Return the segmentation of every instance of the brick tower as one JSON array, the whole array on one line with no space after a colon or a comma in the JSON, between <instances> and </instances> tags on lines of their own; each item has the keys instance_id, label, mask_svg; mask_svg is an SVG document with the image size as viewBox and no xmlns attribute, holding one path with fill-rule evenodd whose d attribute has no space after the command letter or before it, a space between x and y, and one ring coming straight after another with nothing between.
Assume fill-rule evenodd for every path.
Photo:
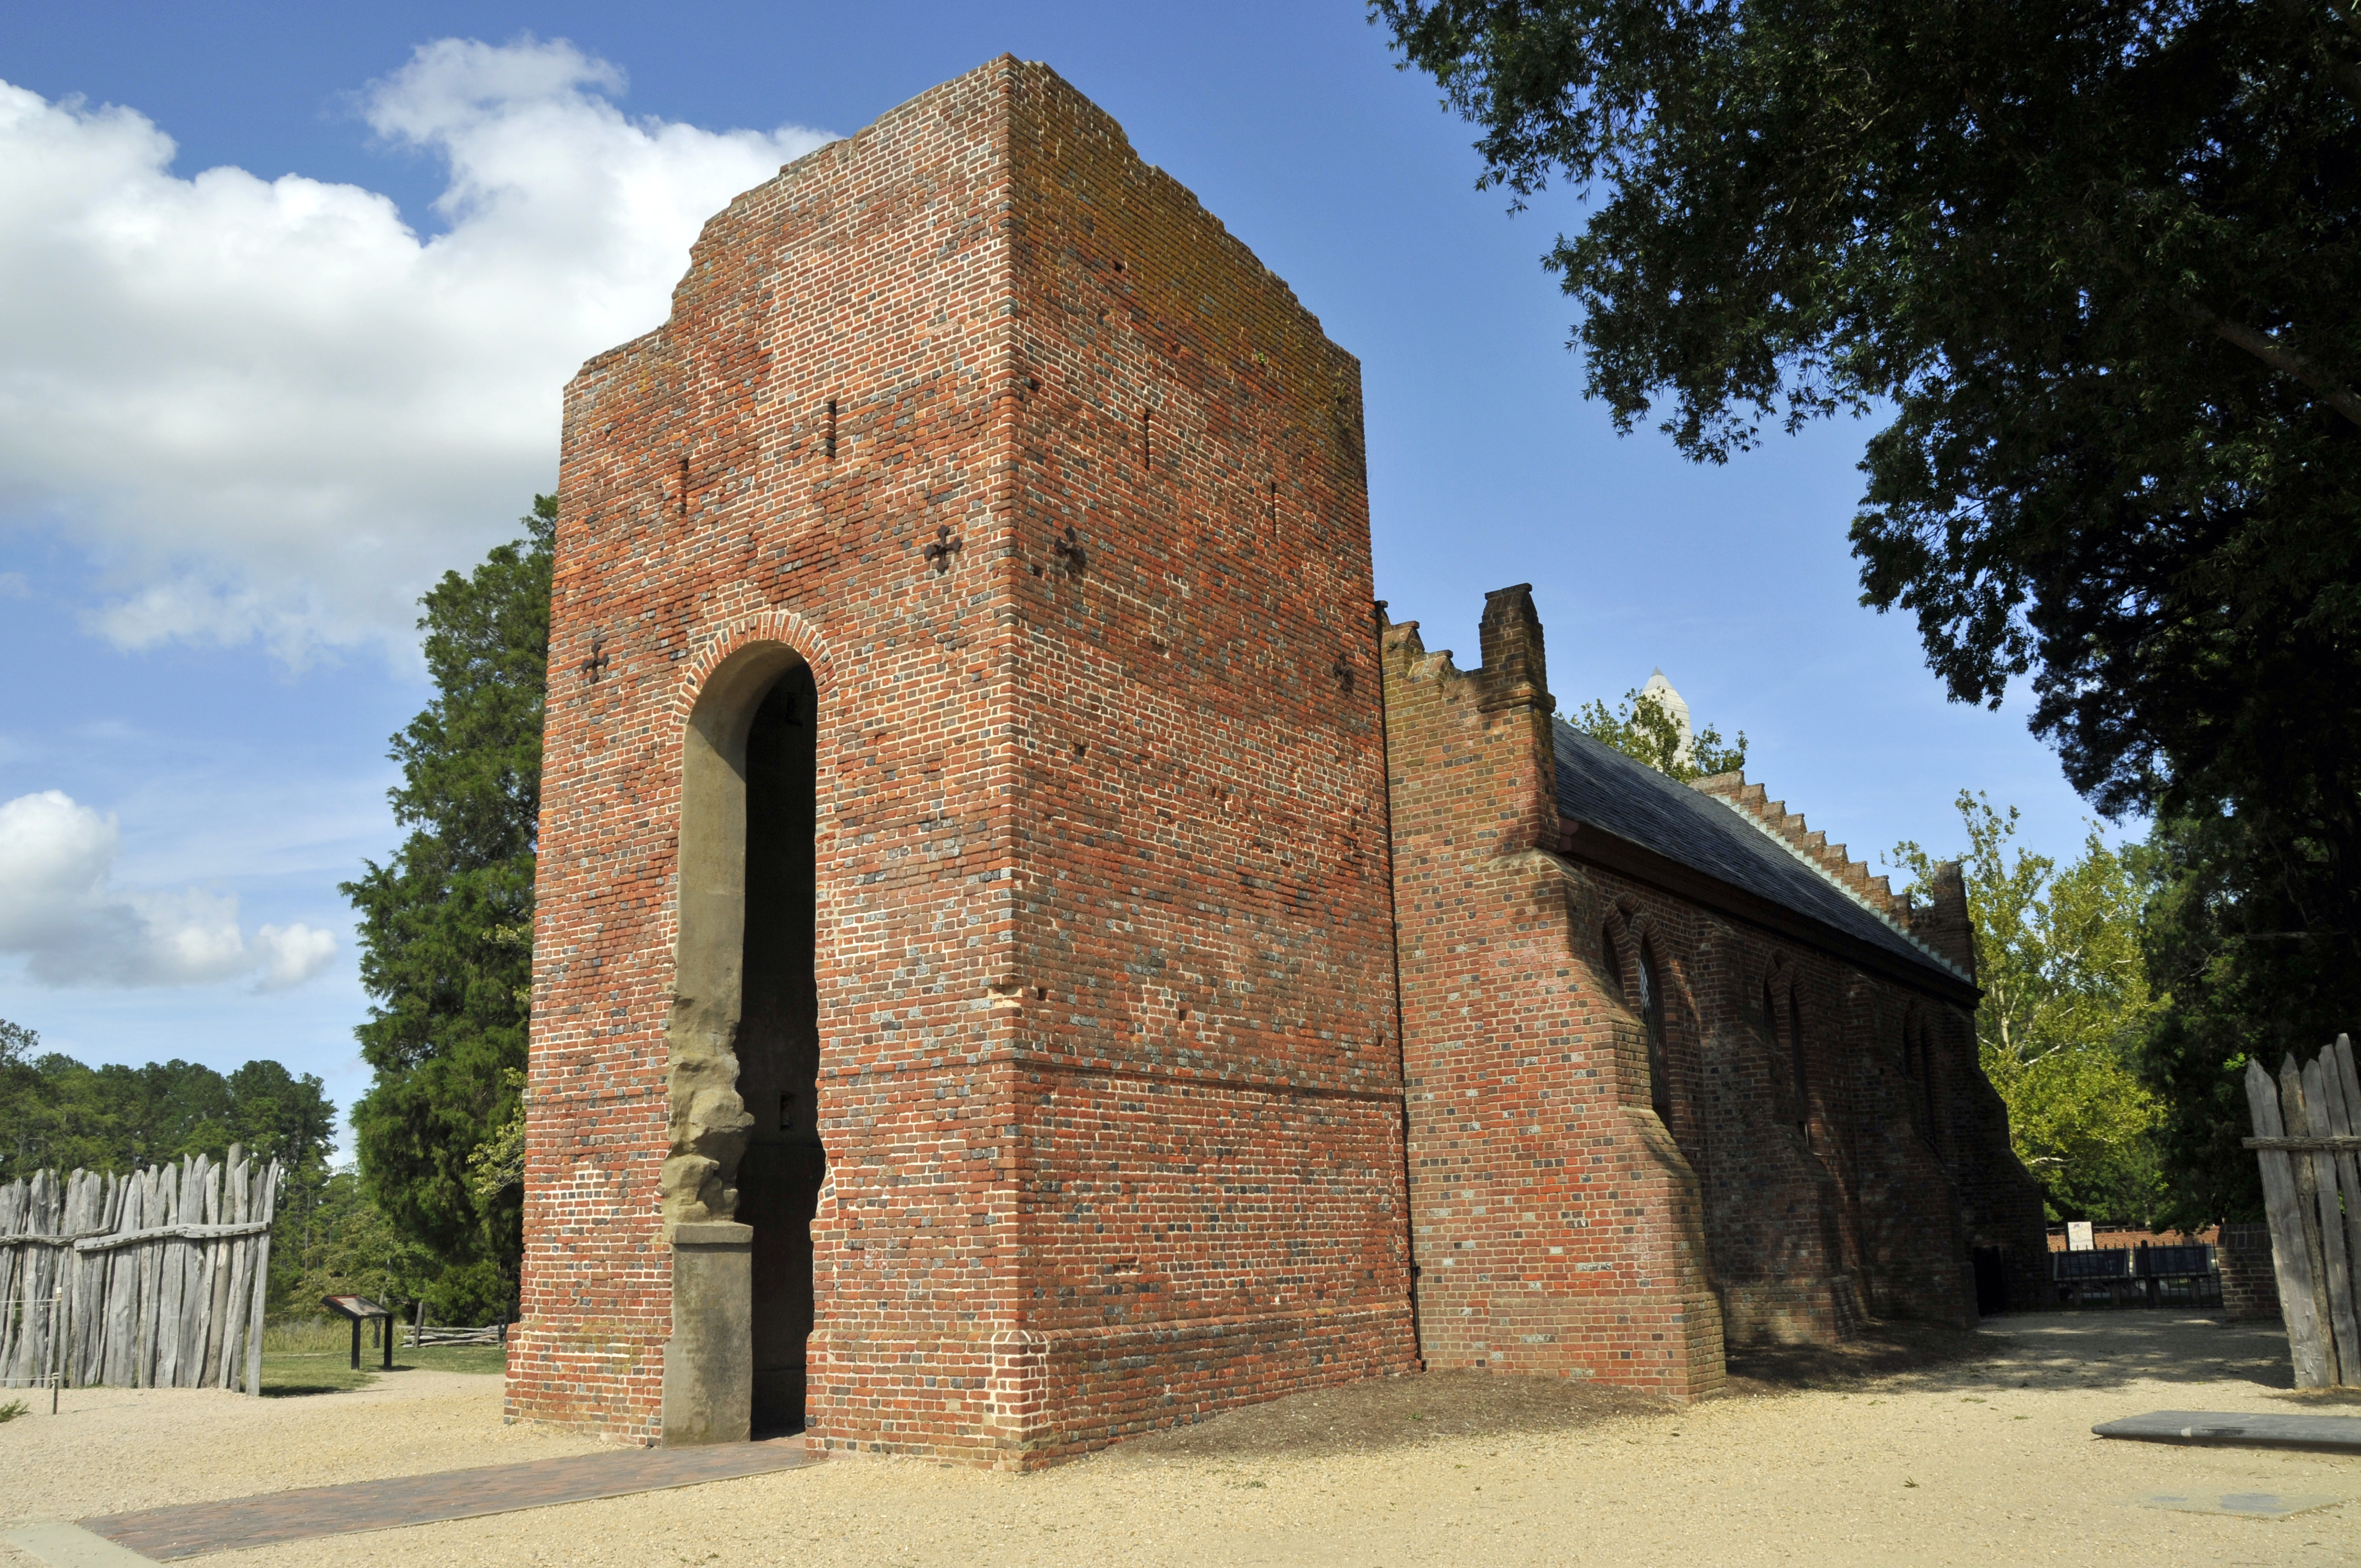
<instances>
[{"instance_id":1,"label":"brick tower","mask_svg":"<svg viewBox=\"0 0 2361 1568\"><path fill-rule=\"evenodd\" d=\"M523 1309L511 1359L510 1412L650 1442L714 1441L805 1426L825 1442L1019 1466L1288 1389L1413 1366L1385 784L1357 364L1187 191L1137 158L1116 125L1045 67L1003 57L789 166L708 224L664 326L586 365L566 393L536 946Z\"/></svg>"}]
</instances>

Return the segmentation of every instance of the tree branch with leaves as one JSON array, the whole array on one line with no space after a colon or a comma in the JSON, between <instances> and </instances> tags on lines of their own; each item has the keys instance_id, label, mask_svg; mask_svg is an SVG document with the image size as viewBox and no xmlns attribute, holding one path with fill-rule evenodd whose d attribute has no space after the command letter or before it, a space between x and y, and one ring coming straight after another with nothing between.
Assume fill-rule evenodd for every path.
<instances>
[{"instance_id":1,"label":"tree branch with leaves","mask_svg":"<svg viewBox=\"0 0 2361 1568\"><path fill-rule=\"evenodd\" d=\"M1583 706L1571 717L1557 715L1584 734L1682 782L1742 771L1746 759L1747 738L1741 730L1733 744L1725 742L1717 729L1709 725L1685 734L1681 720L1654 691L1632 688L1614 708L1598 698Z\"/></svg>"},{"instance_id":2,"label":"tree branch with leaves","mask_svg":"<svg viewBox=\"0 0 2361 1568\"><path fill-rule=\"evenodd\" d=\"M2170 828L2155 959L2170 992L2148 1079L2171 1102L2173 1172L2192 1218L2247 1208L2254 1161L2236 1162L2235 1063L2361 1025L2361 12L2351 0L2125 0L2111 4L1781 5L1766 0L1374 0L1370 15L1477 130L1478 181L1524 204L1555 180L1587 199L1587 222L1543 258L1574 303L1587 388L1626 432L1651 419L1692 459L1717 463L1819 417L1875 414L1850 533L1864 604L1914 616L1927 662L1954 700L1998 707L2013 682L2030 684L2033 729L2057 745L2068 779L2106 817L2143 814Z\"/></svg>"}]
</instances>

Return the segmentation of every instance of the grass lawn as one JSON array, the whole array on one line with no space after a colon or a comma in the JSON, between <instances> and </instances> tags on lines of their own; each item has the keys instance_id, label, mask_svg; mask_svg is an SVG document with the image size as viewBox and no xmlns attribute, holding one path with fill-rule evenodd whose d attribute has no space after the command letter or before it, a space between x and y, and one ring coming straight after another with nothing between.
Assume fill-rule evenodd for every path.
<instances>
[{"instance_id":1,"label":"grass lawn","mask_svg":"<svg viewBox=\"0 0 2361 1568\"><path fill-rule=\"evenodd\" d=\"M383 1350L370 1343L365 1330L359 1371L350 1368L350 1328L343 1322L295 1322L269 1325L265 1332L261 1369L263 1397L294 1397L361 1388L385 1374L379 1369ZM497 1344L396 1347L392 1376L414 1368L481 1375L503 1374L505 1348Z\"/></svg>"},{"instance_id":2,"label":"grass lawn","mask_svg":"<svg viewBox=\"0 0 2361 1568\"><path fill-rule=\"evenodd\" d=\"M414 1349L397 1348L393 1371L387 1375L379 1368L379 1353L364 1347L363 1368L357 1372L349 1367L349 1347L335 1352L274 1352L266 1345L262 1367L263 1397L291 1397L340 1391L365 1387L377 1378L417 1368L481 1375L503 1374L505 1348L498 1345L427 1346Z\"/></svg>"}]
</instances>

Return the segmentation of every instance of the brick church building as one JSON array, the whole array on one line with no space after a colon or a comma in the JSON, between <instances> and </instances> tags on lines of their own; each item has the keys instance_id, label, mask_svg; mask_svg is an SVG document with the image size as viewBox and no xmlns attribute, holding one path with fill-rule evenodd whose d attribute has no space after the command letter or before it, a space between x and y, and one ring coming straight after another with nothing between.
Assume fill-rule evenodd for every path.
<instances>
[{"instance_id":1,"label":"brick church building","mask_svg":"<svg viewBox=\"0 0 2361 1568\"><path fill-rule=\"evenodd\" d=\"M1049 69L1003 57L796 161L708 223L664 325L586 364L566 396L536 936L522 1319L510 1350L509 1413L654 1443L799 1431L828 1445L1024 1467L1299 1388L1436 1366L1601 1378L1684 1398L1718 1386L1726 1343L1840 1337L1868 1315L1974 1321L1977 1267L2031 1268L2044 1255L2040 1204L1975 1058L1973 948L1956 870L1916 909L1740 777L1677 784L1556 720L1540 625L1524 588L1489 596L1471 671L1374 605L1357 363L1223 225Z\"/></svg>"}]
</instances>

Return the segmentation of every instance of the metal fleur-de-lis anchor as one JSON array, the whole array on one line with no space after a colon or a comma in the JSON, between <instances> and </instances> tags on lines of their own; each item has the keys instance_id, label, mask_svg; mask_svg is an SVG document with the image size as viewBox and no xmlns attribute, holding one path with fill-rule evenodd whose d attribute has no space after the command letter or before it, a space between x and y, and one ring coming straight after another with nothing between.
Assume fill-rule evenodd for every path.
<instances>
[{"instance_id":1,"label":"metal fleur-de-lis anchor","mask_svg":"<svg viewBox=\"0 0 2361 1568\"><path fill-rule=\"evenodd\" d=\"M924 557L932 564L938 575L950 571L952 556L962 550L962 539L953 535L950 528L946 525L939 527L937 540L926 546L923 552Z\"/></svg>"},{"instance_id":2,"label":"metal fleur-de-lis anchor","mask_svg":"<svg viewBox=\"0 0 2361 1568\"><path fill-rule=\"evenodd\" d=\"M1074 528L1071 524L1065 528L1063 538L1053 543L1053 554L1062 562L1069 576L1072 577L1081 577L1087 565L1087 555L1078 538Z\"/></svg>"},{"instance_id":3,"label":"metal fleur-de-lis anchor","mask_svg":"<svg viewBox=\"0 0 2361 1568\"><path fill-rule=\"evenodd\" d=\"M1331 674L1342 690L1350 694L1355 688L1355 673L1340 654L1332 668Z\"/></svg>"},{"instance_id":4,"label":"metal fleur-de-lis anchor","mask_svg":"<svg viewBox=\"0 0 2361 1568\"><path fill-rule=\"evenodd\" d=\"M583 660L579 667L586 682L598 683L612 659L604 650L603 631L594 631L590 646L590 656Z\"/></svg>"}]
</instances>

